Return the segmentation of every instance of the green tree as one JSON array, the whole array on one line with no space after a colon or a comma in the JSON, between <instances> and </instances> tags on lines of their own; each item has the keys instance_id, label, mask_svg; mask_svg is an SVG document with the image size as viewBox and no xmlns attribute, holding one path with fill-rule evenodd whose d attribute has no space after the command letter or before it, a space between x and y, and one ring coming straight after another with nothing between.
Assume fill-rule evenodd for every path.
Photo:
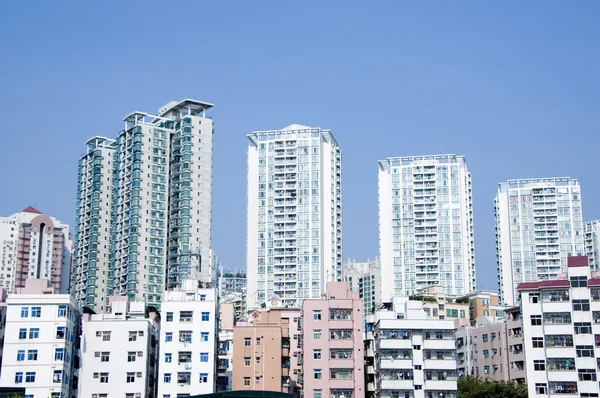
<instances>
[{"instance_id":1,"label":"green tree","mask_svg":"<svg viewBox=\"0 0 600 398\"><path fill-rule=\"evenodd\" d=\"M458 378L458 398L528 398L527 386L524 384L519 384L512 382L485 380L478 377L468 376Z\"/></svg>"}]
</instances>

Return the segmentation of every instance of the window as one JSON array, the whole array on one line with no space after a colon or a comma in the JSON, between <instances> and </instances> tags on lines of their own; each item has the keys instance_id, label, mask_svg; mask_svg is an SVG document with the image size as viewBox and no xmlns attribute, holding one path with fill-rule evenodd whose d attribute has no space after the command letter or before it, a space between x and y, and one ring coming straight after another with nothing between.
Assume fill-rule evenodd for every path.
<instances>
[{"instance_id":1,"label":"window","mask_svg":"<svg viewBox=\"0 0 600 398\"><path fill-rule=\"evenodd\" d=\"M192 341L192 331L179 331L179 342L191 343Z\"/></svg>"},{"instance_id":2,"label":"window","mask_svg":"<svg viewBox=\"0 0 600 398\"><path fill-rule=\"evenodd\" d=\"M587 287L587 277L585 276L576 276L570 278L570 286L573 287Z\"/></svg>"},{"instance_id":3,"label":"window","mask_svg":"<svg viewBox=\"0 0 600 398\"><path fill-rule=\"evenodd\" d=\"M126 375L126 383L134 383L135 381L135 373L133 372L128 372Z\"/></svg>"},{"instance_id":4,"label":"window","mask_svg":"<svg viewBox=\"0 0 600 398\"><path fill-rule=\"evenodd\" d=\"M255 382L256 384L260 384L260 377L258 376L255 377Z\"/></svg>"},{"instance_id":5,"label":"window","mask_svg":"<svg viewBox=\"0 0 600 398\"><path fill-rule=\"evenodd\" d=\"M349 368L345 369L330 369L330 378L333 379L352 379L353 377L353 369Z\"/></svg>"},{"instance_id":6,"label":"window","mask_svg":"<svg viewBox=\"0 0 600 398\"><path fill-rule=\"evenodd\" d=\"M576 351L577 357L594 357L594 353L593 346L576 346Z\"/></svg>"},{"instance_id":7,"label":"window","mask_svg":"<svg viewBox=\"0 0 600 398\"><path fill-rule=\"evenodd\" d=\"M200 295L200 301L206 301L206 296L207 295L204 294Z\"/></svg>"},{"instance_id":8,"label":"window","mask_svg":"<svg viewBox=\"0 0 600 398\"><path fill-rule=\"evenodd\" d=\"M191 383L191 372L178 372L177 376L177 380L178 384L185 384L190 385Z\"/></svg>"},{"instance_id":9,"label":"window","mask_svg":"<svg viewBox=\"0 0 600 398\"><path fill-rule=\"evenodd\" d=\"M208 362L209 360L209 353L205 352L204 353L200 353L200 362Z\"/></svg>"},{"instance_id":10,"label":"window","mask_svg":"<svg viewBox=\"0 0 600 398\"><path fill-rule=\"evenodd\" d=\"M64 359L64 348L55 348L55 353L54 357L55 361L63 361Z\"/></svg>"},{"instance_id":11,"label":"window","mask_svg":"<svg viewBox=\"0 0 600 398\"><path fill-rule=\"evenodd\" d=\"M173 337L173 333L172 332L168 332L166 333L165 334L165 342L171 342Z\"/></svg>"},{"instance_id":12,"label":"window","mask_svg":"<svg viewBox=\"0 0 600 398\"><path fill-rule=\"evenodd\" d=\"M484 366L484 374L489 374L489 366Z\"/></svg>"},{"instance_id":13,"label":"window","mask_svg":"<svg viewBox=\"0 0 600 398\"><path fill-rule=\"evenodd\" d=\"M547 393L547 384L543 383L537 383L536 382L535 387L536 394L541 395L546 395Z\"/></svg>"},{"instance_id":14,"label":"window","mask_svg":"<svg viewBox=\"0 0 600 398\"><path fill-rule=\"evenodd\" d=\"M201 332L201 341L206 342L210 341L209 340L209 332Z\"/></svg>"},{"instance_id":15,"label":"window","mask_svg":"<svg viewBox=\"0 0 600 398\"><path fill-rule=\"evenodd\" d=\"M579 369L578 372L579 381L595 381L597 380L596 371L595 369Z\"/></svg>"},{"instance_id":16,"label":"window","mask_svg":"<svg viewBox=\"0 0 600 398\"><path fill-rule=\"evenodd\" d=\"M260 345L261 343L261 339L262 338L258 337L256 339L256 345Z\"/></svg>"},{"instance_id":17,"label":"window","mask_svg":"<svg viewBox=\"0 0 600 398\"><path fill-rule=\"evenodd\" d=\"M321 320L322 317L321 312L320 310L313 310L313 320Z\"/></svg>"},{"instance_id":18,"label":"window","mask_svg":"<svg viewBox=\"0 0 600 398\"><path fill-rule=\"evenodd\" d=\"M165 363L171 363L172 361L172 353L165 353Z\"/></svg>"},{"instance_id":19,"label":"window","mask_svg":"<svg viewBox=\"0 0 600 398\"><path fill-rule=\"evenodd\" d=\"M59 305L58 310L58 317L61 318L65 318L67 315L67 306L65 305Z\"/></svg>"},{"instance_id":20,"label":"window","mask_svg":"<svg viewBox=\"0 0 600 398\"><path fill-rule=\"evenodd\" d=\"M532 340L533 344L533 348L543 348L544 346L544 342L543 337L533 337Z\"/></svg>"},{"instance_id":21,"label":"window","mask_svg":"<svg viewBox=\"0 0 600 398\"><path fill-rule=\"evenodd\" d=\"M261 360L260 361L260 357L256 357L256 364L260 364Z\"/></svg>"},{"instance_id":22,"label":"window","mask_svg":"<svg viewBox=\"0 0 600 398\"><path fill-rule=\"evenodd\" d=\"M23 374L22 372L18 372L16 373L15 374L15 384L18 384L23 383Z\"/></svg>"},{"instance_id":23,"label":"window","mask_svg":"<svg viewBox=\"0 0 600 398\"><path fill-rule=\"evenodd\" d=\"M25 328L21 328L19 331L19 339L22 340L27 338L27 329Z\"/></svg>"},{"instance_id":24,"label":"window","mask_svg":"<svg viewBox=\"0 0 600 398\"><path fill-rule=\"evenodd\" d=\"M530 320L531 318L531 325L533 326L537 326L542 325L542 319L541 315L531 315Z\"/></svg>"},{"instance_id":25,"label":"window","mask_svg":"<svg viewBox=\"0 0 600 398\"><path fill-rule=\"evenodd\" d=\"M534 360L534 370L537 371L545 371L545 360Z\"/></svg>"},{"instance_id":26,"label":"window","mask_svg":"<svg viewBox=\"0 0 600 398\"><path fill-rule=\"evenodd\" d=\"M65 339L66 333L66 327L64 326L58 326L56 329L56 339Z\"/></svg>"},{"instance_id":27,"label":"window","mask_svg":"<svg viewBox=\"0 0 600 398\"><path fill-rule=\"evenodd\" d=\"M591 323L581 322L575 322L574 325L575 333L578 334L591 334L592 332L592 328Z\"/></svg>"},{"instance_id":28,"label":"window","mask_svg":"<svg viewBox=\"0 0 600 398\"><path fill-rule=\"evenodd\" d=\"M171 374L169 373L165 373L163 377L164 383L171 383Z\"/></svg>"},{"instance_id":29,"label":"window","mask_svg":"<svg viewBox=\"0 0 600 398\"><path fill-rule=\"evenodd\" d=\"M28 317L29 309L28 307L22 307L21 310L21 318L26 318Z\"/></svg>"},{"instance_id":30,"label":"window","mask_svg":"<svg viewBox=\"0 0 600 398\"><path fill-rule=\"evenodd\" d=\"M590 309L590 304L589 300L585 299L574 299L573 301L572 299L573 310L576 311L589 311Z\"/></svg>"},{"instance_id":31,"label":"window","mask_svg":"<svg viewBox=\"0 0 600 398\"><path fill-rule=\"evenodd\" d=\"M53 373L53 382L56 383L62 383L63 380L62 375L62 370L54 370Z\"/></svg>"},{"instance_id":32,"label":"window","mask_svg":"<svg viewBox=\"0 0 600 398\"><path fill-rule=\"evenodd\" d=\"M489 350L483 350L483 357L485 358L489 358Z\"/></svg>"},{"instance_id":33,"label":"window","mask_svg":"<svg viewBox=\"0 0 600 398\"><path fill-rule=\"evenodd\" d=\"M193 311L181 311L180 314L180 322L192 322L193 320Z\"/></svg>"},{"instance_id":34,"label":"window","mask_svg":"<svg viewBox=\"0 0 600 398\"><path fill-rule=\"evenodd\" d=\"M330 340L347 339L351 339L352 337L352 329L336 329L338 330L333 329L335 330L330 330Z\"/></svg>"},{"instance_id":35,"label":"window","mask_svg":"<svg viewBox=\"0 0 600 398\"><path fill-rule=\"evenodd\" d=\"M313 393L313 398L322 398L322 390L314 390Z\"/></svg>"},{"instance_id":36,"label":"window","mask_svg":"<svg viewBox=\"0 0 600 398\"><path fill-rule=\"evenodd\" d=\"M110 341L111 339L111 332L109 331L103 331L102 334L103 341Z\"/></svg>"},{"instance_id":37,"label":"window","mask_svg":"<svg viewBox=\"0 0 600 398\"><path fill-rule=\"evenodd\" d=\"M41 316L41 307L37 306L31 308L31 317L40 318Z\"/></svg>"},{"instance_id":38,"label":"window","mask_svg":"<svg viewBox=\"0 0 600 398\"><path fill-rule=\"evenodd\" d=\"M136 352L128 352L127 358L127 362L135 362L137 357Z\"/></svg>"},{"instance_id":39,"label":"window","mask_svg":"<svg viewBox=\"0 0 600 398\"><path fill-rule=\"evenodd\" d=\"M321 379L322 377L322 373L321 369L314 369L313 373L314 379Z\"/></svg>"},{"instance_id":40,"label":"window","mask_svg":"<svg viewBox=\"0 0 600 398\"><path fill-rule=\"evenodd\" d=\"M31 361L37 361L38 359L38 350L36 349L32 350L28 350L28 360Z\"/></svg>"},{"instance_id":41,"label":"window","mask_svg":"<svg viewBox=\"0 0 600 398\"><path fill-rule=\"evenodd\" d=\"M482 342L488 342L488 334L483 334L482 337Z\"/></svg>"},{"instance_id":42,"label":"window","mask_svg":"<svg viewBox=\"0 0 600 398\"><path fill-rule=\"evenodd\" d=\"M110 352L102 352L101 355L101 362L109 362L110 360Z\"/></svg>"},{"instance_id":43,"label":"window","mask_svg":"<svg viewBox=\"0 0 600 398\"><path fill-rule=\"evenodd\" d=\"M29 333L29 339L38 339L39 337L39 328L30 328Z\"/></svg>"},{"instance_id":44,"label":"window","mask_svg":"<svg viewBox=\"0 0 600 398\"><path fill-rule=\"evenodd\" d=\"M316 360L320 360L321 358L321 350L313 350L313 358Z\"/></svg>"},{"instance_id":45,"label":"window","mask_svg":"<svg viewBox=\"0 0 600 398\"><path fill-rule=\"evenodd\" d=\"M250 386L250 377L244 377L244 386Z\"/></svg>"},{"instance_id":46,"label":"window","mask_svg":"<svg viewBox=\"0 0 600 398\"><path fill-rule=\"evenodd\" d=\"M24 361L25 359L25 350L19 350L17 354L17 361Z\"/></svg>"},{"instance_id":47,"label":"window","mask_svg":"<svg viewBox=\"0 0 600 398\"><path fill-rule=\"evenodd\" d=\"M100 383L108 383L109 377L109 373L100 373Z\"/></svg>"},{"instance_id":48,"label":"window","mask_svg":"<svg viewBox=\"0 0 600 398\"><path fill-rule=\"evenodd\" d=\"M36 372L26 372L25 377L25 382L28 383L34 383L36 378Z\"/></svg>"},{"instance_id":49,"label":"window","mask_svg":"<svg viewBox=\"0 0 600 398\"><path fill-rule=\"evenodd\" d=\"M208 373L200 373L199 382L202 383L208 383Z\"/></svg>"},{"instance_id":50,"label":"window","mask_svg":"<svg viewBox=\"0 0 600 398\"><path fill-rule=\"evenodd\" d=\"M173 320L173 312L167 312L166 315L166 322L172 322Z\"/></svg>"},{"instance_id":51,"label":"window","mask_svg":"<svg viewBox=\"0 0 600 398\"><path fill-rule=\"evenodd\" d=\"M251 363L251 361L249 357L245 357L244 360L244 365L245 367L249 367Z\"/></svg>"},{"instance_id":52,"label":"window","mask_svg":"<svg viewBox=\"0 0 600 398\"><path fill-rule=\"evenodd\" d=\"M321 330L313 330L313 336L314 340L319 340L321 337Z\"/></svg>"},{"instance_id":53,"label":"window","mask_svg":"<svg viewBox=\"0 0 600 398\"><path fill-rule=\"evenodd\" d=\"M137 341L137 332L133 331L130 331L129 334L128 341L130 342Z\"/></svg>"},{"instance_id":54,"label":"window","mask_svg":"<svg viewBox=\"0 0 600 398\"><path fill-rule=\"evenodd\" d=\"M250 347L251 345L251 338L245 338L244 341L244 346L246 347Z\"/></svg>"},{"instance_id":55,"label":"window","mask_svg":"<svg viewBox=\"0 0 600 398\"><path fill-rule=\"evenodd\" d=\"M201 320L204 321L209 321L210 319L210 313L208 312L202 312Z\"/></svg>"}]
</instances>

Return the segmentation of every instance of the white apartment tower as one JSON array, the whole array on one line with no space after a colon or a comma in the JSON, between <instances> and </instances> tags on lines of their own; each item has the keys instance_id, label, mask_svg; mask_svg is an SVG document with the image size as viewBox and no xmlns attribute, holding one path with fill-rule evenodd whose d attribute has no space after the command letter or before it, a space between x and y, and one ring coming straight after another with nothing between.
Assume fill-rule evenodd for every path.
<instances>
[{"instance_id":1,"label":"white apartment tower","mask_svg":"<svg viewBox=\"0 0 600 398\"><path fill-rule=\"evenodd\" d=\"M99 137L88 140L88 152L80 159L78 198L77 254L72 289L81 304L97 310L107 308L107 297L126 295L132 301L142 301L159 307L164 288L177 286L187 277L210 282L214 257L210 247L212 154L213 122L206 112L213 104L187 99L179 102L172 101L159 110L158 116L136 111L125 117L125 127L114 141ZM108 259L105 251L106 223L110 223L108 242Z\"/></svg>"},{"instance_id":2,"label":"white apartment tower","mask_svg":"<svg viewBox=\"0 0 600 398\"><path fill-rule=\"evenodd\" d=\"M471 176L467 169L465 156L445 155L388 158L379 162L379 211L380 257L383 280L383 300L388 300L395 296L412 295L418 290L431 285L442 285L446 294L463 295L476 290Z\"/></svg>"},{"instance_id":3,"label":"white apartment tower","mask_svg":"<svg viewBox=\"0 0 600 398\"><path fill-rule=\"evenodd\" d=\"M79 161L77 195L77 209L74 242L75 250L73 257L70 286L70 291L81 304L93 310L104 312L107 308L108 291L107 285L111 222L112 187L115 141L104 137L96 136L87 141L87 152L81 156Z\"/></svg>"},{"instance_id":4,"label":"white apartment tower","mask_svg":"<svg viewBox=\"0 0 600 398\"><path fill-rule=\"evenodd\" d=\"M204 288L202 282L188 279L181 282L181 288L165 291L161 308L160 354L159 360L158 397L165 398L215 393L217 376L216 371L218 310L216 296L216 288Z\"/></svg>"},{"instance_id":5,"label":"white apartment tower","mask_svg":"<svg viewBox=\"0 0 600 398\"><path fill-rule=\"evenodd\" d=\"M567 257L584 255L584 250L580 183L575 179L567 178L552 178L511 180L498 184L498 191L494 203L495 208L498 281L498 290L501 304L518 305L518 295L516 289L519 283L555 279L561 274L567 272Z\"/></svg>"},{"instance_id":6,"label":"white apartment tower","mask_svg":"<svg viewBox=\"0 0 600 398\"><path fill-rule=\"evenodd\" d=\"M584 230L584 234L585 254L588 256L590 268L594 271L600 271L600 220L591 220L593 221L584 222L583 226Z\"/></svg>"},{"instance_id":7,"label":"white apartment tower","mask_svg":"<svg viewBox=\"0 0 600 398\"><path fill-rule=\"evenodd\" d=\"M320 298L326 287L326 282L341 280L342 248L342 195L341 150L331 130L292 125L280 130L260 131L249 134L248 159L247 240L247 288L248 308L255 308L276 295L285 306L298 307L305 298Z\"/></svg>"},{"instance_id":8,"label":"white apartment tower","mask_svg":"<svg viewBox=\"0 0 600 398\"><path fill-rule=\"evenodd\" d=\"M108 397L119 396L127 398L155 398L157 389L159 323L155 319L157 314L150 311L146 314L146 305L142 302L129 302L127 297L109 297L109 313L98 314L84 313L83 318L82 345L81 349L82 367L80 372L79 389L79 397Z\"/></svg>"}]
</instances>

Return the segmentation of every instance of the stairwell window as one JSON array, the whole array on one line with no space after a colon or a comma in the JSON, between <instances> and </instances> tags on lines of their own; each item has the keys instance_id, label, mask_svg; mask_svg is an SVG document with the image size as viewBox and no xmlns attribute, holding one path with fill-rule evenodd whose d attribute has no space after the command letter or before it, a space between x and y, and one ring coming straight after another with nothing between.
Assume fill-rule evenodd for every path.
<instances>
[{"instance_id":1,"label":"stairwell window","mask_svg":"<svg viewBox=\"0 0 600 398\"><path fill-rule=\"evenodd\" d=\"M313 320L320 320L322 319L322 315L320 310L313 310Z\"/></svg>"}]
</instances>

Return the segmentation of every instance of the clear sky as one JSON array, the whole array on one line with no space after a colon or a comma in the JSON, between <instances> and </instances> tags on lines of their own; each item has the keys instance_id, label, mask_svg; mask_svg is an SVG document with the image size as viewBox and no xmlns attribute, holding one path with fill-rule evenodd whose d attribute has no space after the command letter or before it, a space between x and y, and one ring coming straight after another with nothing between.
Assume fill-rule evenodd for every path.
<instances>
[{"instance_id":1,"label":"clear sky","mask_svg":"<svg viewBox=\"0 0 600 398\"><path fill-rule=\"evenodd\" d=\"M262 1L90 2L5 0L0 7L0 108L4 119L0 128L0 214L9 215L34 203L40 210L71 224L75 218L77 162L89 137L96 135L115 137L123 126L122 117L135 110L153 112L168 101L191 98L214 103L213 245L226 267L245 267L246 134L254 130L281 128L293 123L333 129L343 151L344 257L364 260L378 255L377 186L377 160L387 157L444 153L465 154L473 177L476 259L479 286L496 289L493 201L498 182L513 178L569 176L581 179L585 220L600 218L599 154L600 112L600 1L591 1L389 1Z\"/></svg>"}]
</instances>

